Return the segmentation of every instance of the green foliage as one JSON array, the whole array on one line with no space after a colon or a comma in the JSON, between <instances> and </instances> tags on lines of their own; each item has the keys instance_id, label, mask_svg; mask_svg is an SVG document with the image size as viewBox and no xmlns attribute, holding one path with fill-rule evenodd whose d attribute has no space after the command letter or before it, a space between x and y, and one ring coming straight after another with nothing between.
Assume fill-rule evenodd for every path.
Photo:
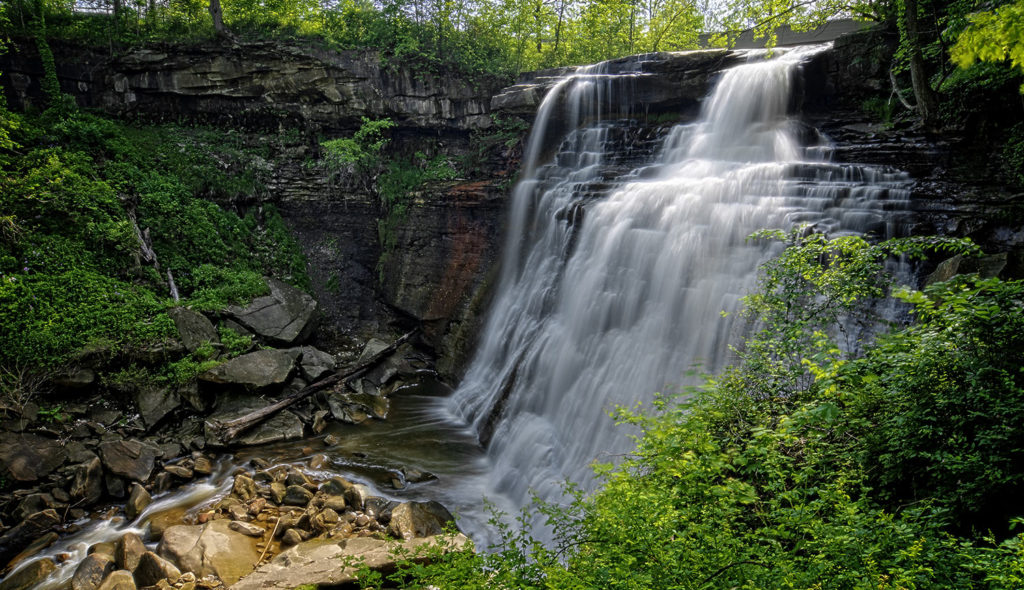
<instances>
[{"instance_id":1,"label":"green foliage","mask_svg":"<svg viewBox=\"0 0 1024 590\"><path fill-rule=\"evenodd\" d=\"M1008 62L1011 67L1020 71L1024 66L1024 1L1018 0L995 9L976 13L970 17L970 25L960 34L950 52L951 59L962 68L966 68L976 61L993 62ZM1024 85L1020 89L1024 94Z\"/></svg>"},{"instance_id":2,"label":"green foliage","mask_svg":"<svg viewBox=\"0 0 1024 590\"><path fill-rule=\"evenodd\" d=\"M324 152L321 163L328 171L330 180L335 183L341 178L355 176L359 185L368 188L372 186L381 168L382 158L381 152L390 140L384 133L394 126L394 122L389 119L372 120L362 116L362 123L359 129L350 137L333 139L321 142Z\"/></svg>"},{"instance_id":3,"label":"green foliage","mask_svg":"<svg viewBox=\"0 0 1024 590\"><path fill-rule=\"evenodd\" d=\"M799 232L759 232L757 239L781 239L789 246L764 269L759 291L748 298L748 312L761 328L749 338L738 365L696 389L672 396L657 396L647 408L618 409L616 419L641 431L635 450L618 465L597 465L603 484L589 496L569 487L565 504L535 506L554 529L555 544L545 548L521 529L499 528L503 538L493 554L459 552L436 556L433 565L407 564L390 578L408 587L513 588L1017 588L1024 579L1024 536L1008 533L1009 524L1021 521L1017 498L1022 493L1024 425L1019 413L1024 283L965 277L918 292L902 289L898 295L913 308L916 321L878 338L855 339L851 329L864 306L890 289L885 263L893 255L916 257L933 251L975 253L971 243L930 239L902 240L873 244L850 236L832 240Z\"/></svg>"},{"instance_id":4,"label":"green foliage","mask_svg":"<svg viewBox=\"0 0 1024 590\"><path fill-rule=\"evenodd\" d=\"M39 115L5 118L0 164L0 320L0 366L4 374L22 375L25 366L42 376L72 359L86 346L113 354L140 348L176 333L165 310L169 305L168 270L187 303L200 310L218 310L230 303L243 303L268 290L262 276L273 275L301 286L308 284L303 255L273 206L253 210L244 219L212 202L257 196L262 190L261 177L269 168L265 146L250 150L239 135L169 126L132 129L80 111L51 109ZM157 259L150 259L140 244L149 243ZM11 390L24 391L21 378L12 380Z\"/></svg>"}]
</instances>

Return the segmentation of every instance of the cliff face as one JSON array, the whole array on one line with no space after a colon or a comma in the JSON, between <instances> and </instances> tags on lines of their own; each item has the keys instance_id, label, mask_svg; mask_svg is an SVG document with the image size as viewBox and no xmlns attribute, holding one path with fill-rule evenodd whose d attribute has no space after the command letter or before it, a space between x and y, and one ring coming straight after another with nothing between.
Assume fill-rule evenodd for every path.
<instances>
[{"instance_id":1,"label":"cliff face","mask_svg":"<svg viewBox=\"0 0 1024 590\"><path fill-rule=\"evenodd\" d=\"M386 66L375 51L336 52L269 42L150 48L112 57L78 47L53 45L62 87L83 105L130 118L209 123L246 131L251 142L261 142L274 133L295 132L308 139L306 147L281 153L270 163L266 193L228 206L247 207L273 201L308 256L314 291L326 316L324 336L337 346L414 322L422 326L441 356L441 368L456 376L469 355L495 269L502 240L504 203L519 160L514 136L488 143L480 138L494 132L492 116L530 121L544 96L570 67L525 74L515 86L475 85L455 77L427 74L402 65ZM981 238L1024 235L995 214L992 221L978 215L1000 188L961 173L955 141L874 125L862 107L863 100L887 93L891 38L879 32L841 38L834 49L806 64L802 91L792 107L836 142L836 160L879 164L909 171L916 180L914 233L950 233ZM460 180L428 184L408 197L408 210L392 237L394 245L383 251L377 225L384 214L377 197L353 179L332 180L315 165L319 139L346 136L358 127L362 117L393 119L389 148L401 154L442 154L454 160L476 154L475 164L463 167ZM693 120L719 71L747 57L741 52L716 51L648 54L605 63L604 73L632 73L616 91L626 98L618 107L620 116L636 120L643 137L653 138L671 124ZM25 106L37 100L42 69L31 43L21 43L0 59L1 80L12 106ZM1001 249L1017 247L1003 240Z\"/></svg>"}]
</instances>

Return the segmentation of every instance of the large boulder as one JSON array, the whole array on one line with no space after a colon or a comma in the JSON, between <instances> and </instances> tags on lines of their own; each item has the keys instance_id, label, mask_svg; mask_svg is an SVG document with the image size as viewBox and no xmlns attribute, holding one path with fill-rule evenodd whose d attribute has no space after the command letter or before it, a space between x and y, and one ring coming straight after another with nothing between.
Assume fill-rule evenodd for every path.
<instances>
[{"instance_id":1,"label":"large boulder","mask_svg":"<svg viewBox=\"0 0 1024 590\"><path fill-rule=\"evenodd\" d=\"M134 578L138 586L152 586L157 584L160 580L167 579L173 584L181 575L180 569L170 562L151 551L147 551L141 557L137 567L134 572Z\"/></svg>"},{"instance_id":2,"label":"large boulder","mask_svg":"<svg viewBox=\"0 0 1024 590\"><path fill-rule=\"evenodd\" d=\"M4 532L0 537L0 563L5 563L28 546L34 540L43 536L61 523L61 518L54 509L46 509L29 516L19 523Z\"/></svg>"},{"instance_id":3,"label":"large boulder","mask_svg":"<svg viewBox=\"0 0 1024 590\"><path fill-rule=\"evenodd\" d=\"M408 555L413 561L426 562L424 549L436 545L447 551L456 551L468 548L468 539L460 534L453 537L435 537L396 541L388 541L371 537L359 537L342 540L319 538L300 543L286 550L231 587L231 590L255 590L290 589L307 585L322 586L340 586L354 583L360 565L386 574L394 570L397 554ZM350 558L352 563L345 565Z\"/></svg>"},{"instance_id":4,"label":"large boulder","mask_svg":"<svg viewBox=\"0 0 1024 590\"><path fill-rule=\"evenodd\" d=\"M25 482L31 482L36 481L45 476L64 463L67 454L59 442L53 439L45 438L31 434L22 434L10 432L5 432L0 435L0 464L6 473L0 473L16 481Z\"/></svg>"},{"instance_id":5,"label":"large boulder","mask_svg":"<svg viewBox=\"0 0 1024 590\"><path fill-rule=\"evenodd\" d=\"M109 574L100 586L98 590L136 590L136 585L131 571L123 570L118 570Z\"/></svg>"},{"instance_id":6,"label":"large boulder","mask_svg":"<svg viewBox=\"0 0 1024 590\"><path fill-rule=\"evenodd\" d=\"M162 454L160 449L152 445L133 439L128 440L103 442L99 446L99 451L104 467L113 474L130 480L145 481L150 475L154 466L155 459Z\"/></svg>"},{"instance_id":7,"label":"large boulder","mask_svg":"<svg viewBox=\"0 0 1024 590\"><path fill-rule=\"evenodd\" d=\"M199 375L200 380L213 383L240 385L256 389L265 388L274 385L280 385L286 382L294 369L296 352L272 349L265 349L242 355L215 367Z\"/></svg>"},{"instance_id":8,"label":"large boulder","mask_svg":"<svg viewBox=\"0 0 1024 590\"><path fill-rule=\"evenodd\" d=\"M241 436L234 443L244 445L259 445L283 441L302 439L304 432L304 426L299 417L289 411L285 410L279 412L272 417Z\"/></svg>"},{"instance_id":9,"label":"large boulder","mask_svg":"<svg viewBox=\"0 0 1024 590\"><path fill-rule=\"evenodd\" d=\"M114 552L115 564L123 570L134 571L138 565L142 556L147 550L142 540L137 534L129 532L121 536L116 542L114 548Z\"/></svg>"},{"instance_id":10,"label":"large boulder","mask_svg":"<svg viewBox=\"0 0 1024 590\"><path fill-rule=\"evenodd\" d=\"M255 545L255 539L231 529L231 520L213 520L205 525L185 525L173 526L165 530L158 549L160 555L178 564L182 570L194 572L199 578L212 574L231 585L253 570L260 555Z\"/></svg>"},{"instance_id":11,"label":"large boulder","mask_svg":"<svg viewBox=\"0 0 1024 590\"><path fill-rule=\"evenodd\" d=\"M434 500L425 502L406 502L392 508L388 532L398 538L408 539L433 536L442 533L448 523L454 523L454 519L450 512L442 505Z\"/></svg>"},{"instance_id":12,"label":"large boulder","mask_svg":"<svg viewBox=\"0 0 1024 590\"><path fill-rule=\"evenodd\" d=\"M280 345L289 345L306 340L315 327L317 304L313 297L294 287L273 278L267 280L270 295L257 298L247 307L229 306L227 310L240 324L270 343Z\"/></svg>"},{"instance_id":13,"label":"large boulder","mask_svg":"<svg viewBox=\"0 0 1024 590\"><path fill-rule=\"evenodd\" d=\"M71 582L71 590L97 590L110 573L116 570L113 560L109 556L99 553L94 553L85 557L80 563L72 577Z\"/></svg>"},{"instance_id":14,"label":"large boulder","mask_svg":"<svg viewBox=\"0 0 1024 590\"><path fill-rule=\"evenodd\" d=\"M44 558L32 562L8 576L0 580L0 590L26 590L36 587L57 569L53 560L49 558Z\"/></svg>"},{"instance_id":15,"label":"large boulder","mask_svg":"<svg viewBox=\"0 0 1024 590\"><path fill-rule=\"evenodd\" d=\"M176 307L168 310L168 314L174 322L182 342L189 352L193 352L203 345L209 343L220 343L217 331L210 320L205 316L192 310L181 307Z\"/></svg>"}]
</instances>

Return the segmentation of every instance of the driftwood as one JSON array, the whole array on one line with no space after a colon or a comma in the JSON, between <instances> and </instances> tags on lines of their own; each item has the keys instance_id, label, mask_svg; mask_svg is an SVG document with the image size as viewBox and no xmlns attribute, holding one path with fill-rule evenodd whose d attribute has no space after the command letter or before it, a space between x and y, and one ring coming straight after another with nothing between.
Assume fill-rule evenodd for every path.
<instances>
[{"instance_id":1,"label":"driftwood","mask_svg":"<svg viewBox=\"0 0 1024 590\"><path fill-rule=\"evenodd\" d=\"M355 367L344 372L340 371L323 378L294 393L289 395L274 403L237 418L225 421L210 421L210 425L222 444L227 444L245 431L257 425L286 407L313 394L338 384L343 384L363 374L373 367L386 357L392 354L419 331L414 329L399 338L366 361Z\"/></svg>"}]
</instances>

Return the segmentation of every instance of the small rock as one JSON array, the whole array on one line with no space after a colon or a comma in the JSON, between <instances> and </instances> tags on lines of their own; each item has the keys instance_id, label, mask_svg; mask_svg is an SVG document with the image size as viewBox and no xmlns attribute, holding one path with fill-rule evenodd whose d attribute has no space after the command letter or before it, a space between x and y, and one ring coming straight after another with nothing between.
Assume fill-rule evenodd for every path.
<instances>
[{"instance_id":1,"label":"small rock","mask_svg":"<svg viewBox=\"0 0 1024 590\"><path fill-rule=\"evenodd\" d=\"M303 538L297 529L292 528L287 530L282 537L282 545L296 545L302 542Z\"/></svg>"},{"instance_id":2,"label":"small rock","mask_svg":"<svg viewBox=\"0 0 1024 590\"><path fill-rule=\"evenodd\" d=\"M311 481L304 473L297 471L290 471L285 481L286 485L291 486L295 485L300 486L304 486L307 484L311 483Z\"/></svg>"},{"instance_id":3,"label":"small rock","mask_svg":"<svg viewBox=\"0 0 1024 590\"><path fill-rule=\"evenodd\" d=\"M169 490L174 484L174 479L172 475L166 471L162 471L156 475L153 480L153 491L158 494Z\"/></svg>"},{"instance_id":4,"label":"small rock","mask_svg":"<svg viewBox=\"0 0 1024 590\"><path fill-rule=\"evenodd\" d=\"M145 509L152 501L151 496L142 485L138 483L133 483L128 500L125 506L126 515L129 521L134 521Z\"/></svg>"},{"instance_id":5,"label":"small rock","mask_svg":"<svg viewBox=\"0 0 1024 590\"><path fill-rule=\"evenodd\" d=\"M356 510L362 510L366 499L371 497L371 492L367 486L360 484L354 484L343 493L347 504Z\"/></svg>"},{"instance_id":6,"label":"small rock","mask_svg":"<svg viewBox=\"0 0 1024 590\"><path fill-rule=\"evenodd\" d=\"M63 489L59 487L55 487L51 489L51 494L56 501L62 503L66 503L70 501L70 495Z\"/></svg>"},{"instance_id":7,"label":"small rock","mask_svg":"<svg viewBox=\"0 0 1024 590\"><path fill-rule=\"evenodd\" d=\"M237 475L234 481L232 492L243 501L248 501L257 496L257 490L256 485L252 478L246 475Z\"/></svg>"},{"instance_id":8,"label":"small rock","mask_svg":"<svg viewBox=\"0 0 1024 590\"><path fill-rule=\"evenodd\" d=\"M234 504L228 507L227 511L231 518L237 521L246 521L251 520L247 505Z\"/></svg>"},{"instance_id":9,"label":"small rock","mask_svg":"<svg viewBox=\"0 0 1024 590\"><path fill-rule=\"evenodd\" d=\"M254 516L258 514L265 508L267 504L267 500L262 497L258 497L249 502L247 508L249 514Z\"/></svg>"},{"instance_id":10,"label":"small rock","mask_svg":"<svg viewBox=\"0 0 1024 590\"><path fill-rule=\"evenodd\" d=\"M193 470L196 474L203 475L210 475L214 469L212 463L207 457L200 455L196 457L195 456Z\"/></svg>"},{"instance_id":11,"label":"small rock","mask_svg":"<svg viewBox=\"0 0 1024 590\"><path fill-rule=\"evenodd\" d=\"M276 504L282 504L287 493L287 487L281 482L274 481L270 484L269 489L271 500Z\"/></svg>"},{"instance_id":12,"label":"small rock","mask_svg":"<svg viewBox=\"0 0 1024 590\"><path fill-rule=\"evenodd\" d=\"M297 485L289 485L286 489L286 493L282 503L287 505L300 506L306 506L313 497L313 493L304 487Z\"/></svg>"},{"instance_id":13,"label":"small rock","mask_svg":"<svg viewBox=\"0 0 1024 590\"><path fill-rule=\"evenodd\" d=\"M329 495L342 495L354 485L346 479L339 476L336 476L331 478L322 484L319 489Z\"/></svg>"},{"instance_id":14,"label":"small rock","mask_svg":"<svg viewBox=\"0 0 1024 590\"><path fill-rule=\"evenodd\" d=\"M177 465L165 465L164 469L166 472L171 474L182 479L193 479L193 471L187 468Z\"/></svg>"},{"instance_id":15,"label":"small rock","mask_svg":"<svg viewBox=\"0 0 1024 590\"><path fill-rule=\"evenodd\" d=\"M137 584L141 586L152 586L162 579L170 579L177 580L181 574L180 570L170 562L151 551L147 551L141 557L137 567L134 572L134 576Z\"/></svg>"},{"instance_id":16,"label":"small rock","mask_svg":"<svg viewBox=\"0 0 1024 590\"><path fill-rule=\"evenodd\" d=\"M322 507L325 509L331 509L338 513L344 512L346 505L343 495L332 495L325 498Z\"/></svg>"},{"instance_id":17,"label":"small rock","mask_svg":"<svg viewBox=\"0 0 1024 590\"><path fill-rule=\"evenodd\" d=\"M95 553L88 556L80 562L73 575L71 581L71 590L96 590L107 577L111 573L116 569L113 561L109 556L101 554Z\"/></svg>"},{"instance_id":18,"label":"small rock","mask_svg":"<svg viewBox=\"0 0 1024 590\"><path fill-rule=\"evenodd\" d=\"M261 538L265 531L261 527L237 520L230 523L230 528L235 531L254 538Z\"/></svg>"},{"instance_id":19,"label":"small rock","mask_svg":"<svg viewBox=\"0 0 1024 590\"><path fill-rule=\"evenodd\" d=\"M115 556L115 544L108 542L99 542L90 546L87 551L87 555L99 554L109 556L112 560Z\"/></svg>"},{"instance_id":20,"label":"small rock","mask_svg":"<svg viewBox=\"0 0 1024 590\"><path fill-rule=\"evenodd\" d=\"M326 446L333 446L338 445L339 441L338 437L332 434L329 434L324 437L323 441Z\"/></svg>"}]
</instances>

